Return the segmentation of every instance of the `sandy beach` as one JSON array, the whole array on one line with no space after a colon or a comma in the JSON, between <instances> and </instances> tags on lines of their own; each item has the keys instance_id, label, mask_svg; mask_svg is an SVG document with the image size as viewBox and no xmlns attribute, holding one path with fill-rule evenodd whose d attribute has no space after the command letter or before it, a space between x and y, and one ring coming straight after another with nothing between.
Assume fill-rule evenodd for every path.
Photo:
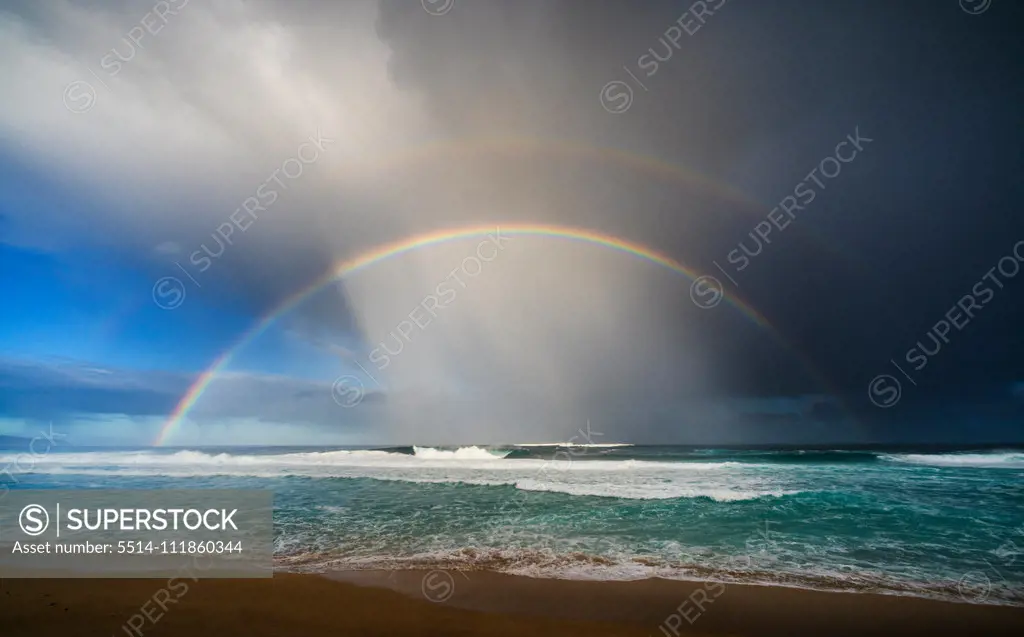
<instances>
[{"instance_id":1,"label":"sandy beach","mask_svg":"<svg viewBox=\"0 0 1024 637\"><path fill-rule=\"evenodd\" d=\"M361 571L321 575L280 574L265 580L200 580L4 580L0 589L0 613L5 637L28 635L196 636L243 634L258 636L313 635L623 635L830 635L1018 635L1024 626L1024 608L960 604L896 596L816 592L795 589L669 581L597 582L535 579L482 572Z\"/></svg>"}]
</instances>

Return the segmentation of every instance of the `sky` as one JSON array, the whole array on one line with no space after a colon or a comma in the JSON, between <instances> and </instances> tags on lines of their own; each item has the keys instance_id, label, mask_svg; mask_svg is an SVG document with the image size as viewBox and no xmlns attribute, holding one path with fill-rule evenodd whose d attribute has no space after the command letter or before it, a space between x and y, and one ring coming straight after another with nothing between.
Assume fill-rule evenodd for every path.
<instances>
[{"instance_id":1,"label":"sky","mask_svg":"<svg viewBox=\"0 0 1024 637\"><path fill-rule=\"evenodd\" d=\"M457 444L565 441L588 422L610 442L702 444L965 443L1024 441L1024 179L1024 43L1024 5L998 0L821 3L718 0L675 2L442 0L248 1L6 0L0 6L0 274L0 434L31 436L48 422L82 445Z\"/></svg>"}]
</instances>

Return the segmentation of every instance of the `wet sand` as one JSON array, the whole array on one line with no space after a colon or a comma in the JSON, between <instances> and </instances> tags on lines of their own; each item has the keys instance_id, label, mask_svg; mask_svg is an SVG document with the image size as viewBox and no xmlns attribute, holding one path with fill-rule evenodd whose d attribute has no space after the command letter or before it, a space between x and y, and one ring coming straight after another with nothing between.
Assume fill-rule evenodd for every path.
<instances>
[{"instance_id":1,"label":"wet sand","mask_svg":"<svg viewBox=\"0 0 1024 637\"><path fill-rule=\"evenodd\" d=\"M486 572L347 571L330 575L334 578L367 586L387 587L412 597L439 596L450 584L452 592L444 605L495 613L634 624L646 627L651 635L704 634L766 636L826 635L833 637L860 635L1024 635L1024 608L947 602L910 597L878 594L812 591L792 588L654 579L626 582L604 582L537 579Z\"/></svg>"},{"instance_id":2,"label":"wet sand","mask_svg":"<svg viewBox=\"0 0 1024 637\"><path fill-rule=\"evenodd\" d=\"M362 571L337 573L330 576L279 574L272 579L246 580L5 580L0 584L0 634L5 637L130 636L211 636L376 635L385 636L482 635L636 636L657 635L849 635L1019 635L1024 627L1024 608L960 604L895 596L818 592L784 588L679 582L655 579L632 582L593 582L533 579L486 572L400 571L395 573Z\"/></svg>"}]
</instances>

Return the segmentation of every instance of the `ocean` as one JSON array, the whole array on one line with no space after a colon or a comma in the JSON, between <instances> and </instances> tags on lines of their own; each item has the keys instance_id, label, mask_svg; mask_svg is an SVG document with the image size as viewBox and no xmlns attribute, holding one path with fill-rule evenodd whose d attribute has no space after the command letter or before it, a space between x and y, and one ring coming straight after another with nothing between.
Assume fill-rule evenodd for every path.
<instances>
[{"instance_id":1,"label":"ocean","mask_svg":"<svg viewBox=\"0 0 1024 637\"><path fill-rule=\"evenodd\" d=\"M318 572L347 569L486 569L535 577L616 580L648 578L697 579L918 596L972 603L1024 605L1024 449L701 449L667 446L593 445L580 446L520 445L497 447L290 448L86 449L55 445L45 456L0 451L4 483L9 489L128 488L260 488L274 491L275 563L279 570Z\"/></svg>"}]
</instances>

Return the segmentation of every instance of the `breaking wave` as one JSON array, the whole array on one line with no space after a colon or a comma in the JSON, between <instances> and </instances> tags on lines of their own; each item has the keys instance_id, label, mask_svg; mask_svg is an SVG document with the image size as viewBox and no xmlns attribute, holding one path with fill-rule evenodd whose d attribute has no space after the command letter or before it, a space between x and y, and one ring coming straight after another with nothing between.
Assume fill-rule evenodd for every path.
<instances>
[{"instance_id":1,"label":"breaking wave","mask_svg":"<svg viewBox=\"0 0 1024 637\"><path fill-rule=\"evenodd\" d=\"M491 460L505 458L512 450L491 450L477 446L465 447L461 447L454 450L448 450L429 447L422 447L414 446L413 448L415 457L429 459L452 460Z\"/></svg>"},{"instance_id":2,"label":"breaking wave","mask_svg":"<svg viewBox=\"0 0 1024 637\"><path fill-rule=\"evenodd\" d=\"M968 467L1020 469L1024 468L1024 453L1014 452L994 452L990 453L959 453L937 454L895 454L887 456L888 459L899 462L928 465L940 467Z\"/></svg>"}]
</instances>

